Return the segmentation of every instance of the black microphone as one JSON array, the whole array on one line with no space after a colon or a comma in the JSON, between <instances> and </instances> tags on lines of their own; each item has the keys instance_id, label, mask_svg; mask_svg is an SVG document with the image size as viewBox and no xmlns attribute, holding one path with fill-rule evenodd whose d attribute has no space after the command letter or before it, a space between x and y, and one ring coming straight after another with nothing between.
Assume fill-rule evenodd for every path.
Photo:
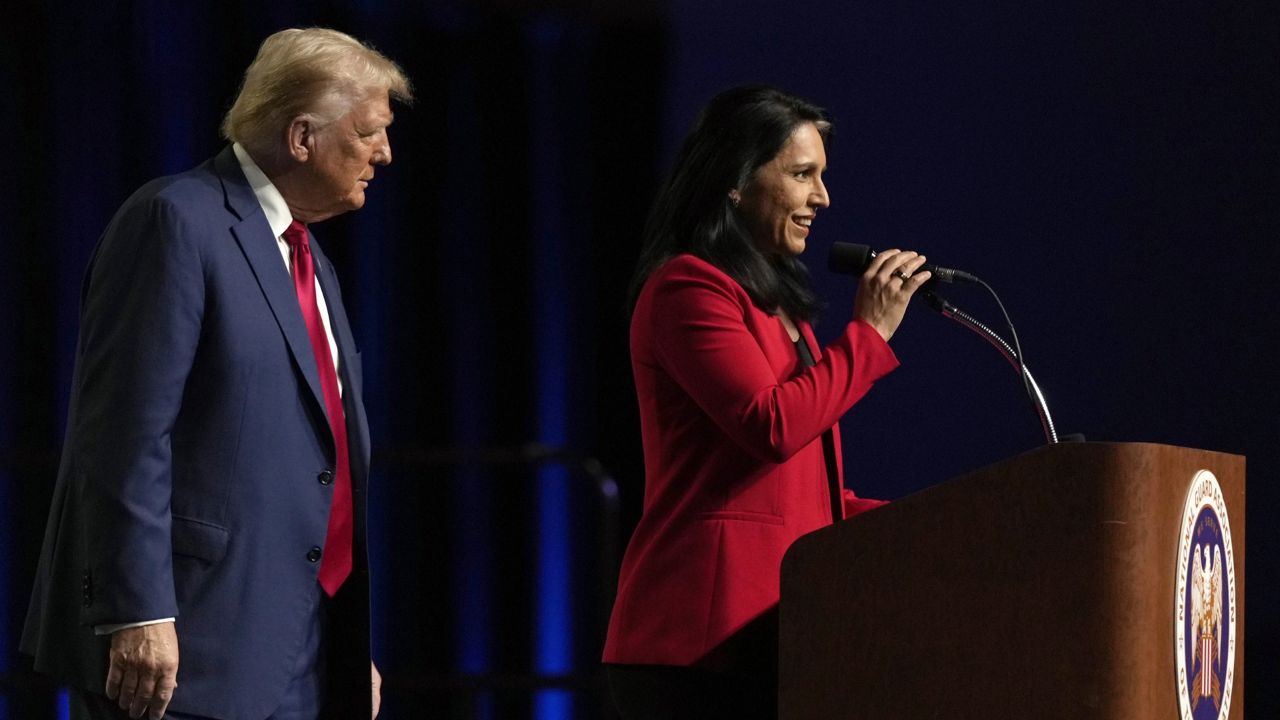
<instances>
[{"instance_id":1,"label":"black microphone","mask_svg":"<svg viewBox=\"0 0 1280 720\"><path fill-rule=\"evenodd\" d=\"M862 274L877 255L868 245L834 242L831 248L828 260L828 269L832 272L857 276ZM966 272L926 263L917 271L930 271L933 280L951 283L958 281L980 283L978 278Z\"/></svg>"}]
</instances>

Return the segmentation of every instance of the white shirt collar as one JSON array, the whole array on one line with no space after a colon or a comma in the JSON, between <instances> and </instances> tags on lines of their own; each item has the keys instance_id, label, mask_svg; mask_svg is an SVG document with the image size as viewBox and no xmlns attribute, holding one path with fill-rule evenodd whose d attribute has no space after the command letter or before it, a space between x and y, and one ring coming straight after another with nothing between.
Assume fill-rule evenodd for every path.
<instances>
[{"instance_id":1,"label":"white shirt collar","mask_svg":"<svg viewBox=\"0 0 1280 720\"><path fill-rule=\"evenodd\" d=\"M280 238L292 222L293 218L284 198L243 147L238 143L234 143L232 148L242 170L263 210L270 227L276 238Z\"/></svg>"}]
</instances>

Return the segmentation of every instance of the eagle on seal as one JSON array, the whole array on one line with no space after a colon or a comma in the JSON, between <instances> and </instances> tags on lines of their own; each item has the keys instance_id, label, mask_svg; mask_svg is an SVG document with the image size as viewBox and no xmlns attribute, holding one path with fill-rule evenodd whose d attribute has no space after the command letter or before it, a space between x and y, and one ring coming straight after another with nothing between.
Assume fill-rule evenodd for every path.
<instances>
[{"instance_id":1,"label":"eagle on seal","mask_svg":"<svg viewBox=\"0 0 1280 720\"><path fill-rule=\"evenodd\" d=\"M1196 667L1195 662L1200 661L1191 684L1193 712L1204 698L1211 699L1215 708L1221 707L1221 688L1215 669L1219 667L1222 657L1221 645L1222 631L1222 589L1223 573L1220 547L1214 545L1211 560L1208 545L1203 546L1196 544L1191 570L1191 614L1193 647L1192 668Z\"/></svg>"}]
</instances>

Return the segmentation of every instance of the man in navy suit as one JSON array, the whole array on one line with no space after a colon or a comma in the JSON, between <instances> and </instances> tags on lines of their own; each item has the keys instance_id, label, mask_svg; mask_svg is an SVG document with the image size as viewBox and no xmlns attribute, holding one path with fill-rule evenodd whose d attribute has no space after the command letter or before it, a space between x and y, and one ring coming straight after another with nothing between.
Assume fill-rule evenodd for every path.
<instances>
[{"instance_id":1,"label":"man in navy suit","mask_svg":"<svg viewBox=\"0 0 1280 720\"><path fill-rule=\"evenodd\" d=\"M370 440L361 397L361 367L334 270L305 226L360 207L377 167L390 163L390 100L411 101L410 84L395 63L349 36L314 27L277 33L264 41L222 126L230 147L192 171L149 182L130 197L112 220L93 255L83 287L80 332L65 445L21 649L35 657L36 667L71 686L74 718L211 718L243 720L376 717L380 679L370 660L368 582L365 515Z\"/></svg>"}]
</instances>

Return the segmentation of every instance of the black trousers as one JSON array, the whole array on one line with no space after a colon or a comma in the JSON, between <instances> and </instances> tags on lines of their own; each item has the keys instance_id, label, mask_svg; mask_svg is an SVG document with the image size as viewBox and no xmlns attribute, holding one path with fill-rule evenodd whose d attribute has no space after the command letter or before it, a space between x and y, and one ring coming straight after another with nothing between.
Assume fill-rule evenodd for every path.
<instances>
[{"instance_id":1,"label":"black trousers","mask_svg":"<svg viewBox=\"0 0 1280 720\"><path fill-rule=\"evenodd\" d=\"M333 654L336 635L329 620L336 604L344 594L340 591L335 598L322 597L317 585L318 600L312 625L296 660L295 676L286 689L281 706L267 720L325 720L367 717L369 671L366 664L359 667L360 676L353 681L364 704L354 703L359 709L353 711L343 710L331 681L328 658ZM73 688L69 692L70 720L125 720L129 718L128 713L100 692L90 692ZM177 712L170 709L165 714L165 720L208 720L203 716Z\"/></svg>"},{"instance_id":2,"label":"black trousers","mask_svg":"<svg viewBox=\"0 0 1280 720\"><path fill-rule=\"evenodd\" d=\"M674 666L609 664L606 669L614 704L624 720L777 720L777 615L775 610L748 625L711 653L696 666Z\"/></svg>"},{"instance_id":3,"label":"black trousers","mask_svg":"<svg viewBox=\"0 0 1280 720\"><path fill-rule=\"evenodd\" d=\"M70 720L125 720L130 717L127 712L120 709L115 701L109 699L104 695L72 688L69 690ZM198 716L170 712L166 712L164 720L206 720ZM149 717L144 713L143 718Z\"/></svg>"}]
</instances>

